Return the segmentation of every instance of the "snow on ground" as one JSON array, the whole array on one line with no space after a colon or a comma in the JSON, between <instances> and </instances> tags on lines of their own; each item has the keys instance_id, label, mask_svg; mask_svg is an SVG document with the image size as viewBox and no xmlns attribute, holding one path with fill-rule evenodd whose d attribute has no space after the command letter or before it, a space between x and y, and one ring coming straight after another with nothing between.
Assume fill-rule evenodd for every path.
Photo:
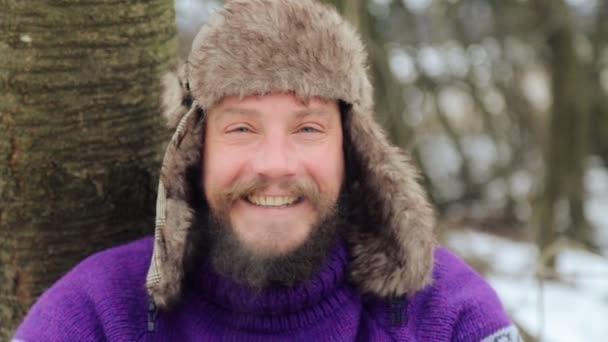
<instances>
[{"instance_id":1,"label":"snow on ground","mask_svg":"<svg viewBox=\"0 0 608 342\"><path fill-rule=\"evenodd\" d=\"M604 256L608 257L608 169L600 164L599 161L592 160L591 166L587 168L585 176L585 183L587 196L587 200L585 204L585 210L587 217L595 229L596 239L597 245L604 249Z\"/></svg>"},{"instance_id":2,"label":"snow on ground","mask_svg":"<svg viewBox=\"0 0 608 342\"><path fill-rule=\"evenodd\" d=\"M541 292L540 282L534 276L538 254L537 248L532 244L512 241L487 234L469 230L448 232L445 240L448 247L466 259L477 259L489 264L492 268L485 277L496 290L512 318L531 334L546 342L571 342L604 341L608 340L608 258L595 255L581 250L567 249L560 254L557 260L557 270L561 277L561 281L544 281Z\"/></svg>"}]
</instances>

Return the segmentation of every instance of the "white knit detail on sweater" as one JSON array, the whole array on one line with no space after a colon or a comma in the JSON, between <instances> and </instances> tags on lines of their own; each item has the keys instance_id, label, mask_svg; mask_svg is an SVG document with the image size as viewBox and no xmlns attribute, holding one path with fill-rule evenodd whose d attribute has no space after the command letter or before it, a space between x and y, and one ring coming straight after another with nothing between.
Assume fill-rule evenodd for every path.
<instances>
[{"instance_id":1,"label":"white knit detail on sweater","mask_svg":"<svg viewBox=\"0 0 608 342\"><path fill-rule=\"evenodd\" d=\"M501 329L489 336L484 338L479 342L523 342L523 340L519 334L517 327L515 325L511 325L502 329Z\"/></svg>"}]
</instances>

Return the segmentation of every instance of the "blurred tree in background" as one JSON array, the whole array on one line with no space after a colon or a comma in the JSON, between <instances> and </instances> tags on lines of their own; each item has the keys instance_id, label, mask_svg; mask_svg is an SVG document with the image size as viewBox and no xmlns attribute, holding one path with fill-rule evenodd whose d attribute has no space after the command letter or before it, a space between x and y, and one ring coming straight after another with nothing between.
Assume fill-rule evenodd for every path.
<instances>
[{"instance_id":1,"label":"blurred tree in background","mask_svg":"<svg viewBox=\"0 0 608 342\"><path fill-rule=\"evenodd\" d=\"M29 307L41 293L81 259L95 251L119 244L152 231L155 194L162 147L166 140L158 109L159 77L176 58L177 46L173 0L135 1L44 1L0 0L0 143L0 273L0 341L8 341Z\"/></svg>"},{"instance_id":2,"label":"blurred tree in background","mask_svg":"<svg viewBox=\"0 0 608 342\"><path fill-rule=\"evenodd\" d=\"M375 82L378 113L395 142L414 153L427 177L427 183L446 225L473 225L505 234L536 239L549 267L553 266L555 253L552 247L561 235L593 249L599 248L593 227L585 215L586 190L584 180L586 169L594 165L608 162L608 108L606 104L608 50L606 46L608 27L602 19L608 12L608 3L592 1L534 0L448 0L394 0L331 0L361 32L370 52L371 72Z\"/></svg>"}]
</instances>

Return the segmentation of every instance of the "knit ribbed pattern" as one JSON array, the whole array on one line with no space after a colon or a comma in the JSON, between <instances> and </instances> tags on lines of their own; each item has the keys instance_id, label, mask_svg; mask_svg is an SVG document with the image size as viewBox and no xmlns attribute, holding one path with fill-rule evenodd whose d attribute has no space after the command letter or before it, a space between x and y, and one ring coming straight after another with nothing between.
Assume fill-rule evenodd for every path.
<instances>
[{"instance_id":1,"label":"knit ribbed pattern","mask_svg":"<svg viewBox=\"0 0 608 342\"><path fill-rule=\"evenodd\" d=\"M146 273L152 253L152 238L147 238L97 254L84 261L46 292L33 307L15 337L24 341L288 341L478 341L511 324L493 290L469 267L445 249L437 249L433 285L407 300L391 301L362 295L348 283L346 278L349 256L346 246L342 243L337 244L316 276L307 282L291 288L272 288L256 293L214 272L207 262L200 262L189 277L180 303L170 311L160 311L154 318L154 331L148 331L149 304L145 286ZM405 319L397 325L394 319L400 312Z\"/></svg>"}]
</instances>

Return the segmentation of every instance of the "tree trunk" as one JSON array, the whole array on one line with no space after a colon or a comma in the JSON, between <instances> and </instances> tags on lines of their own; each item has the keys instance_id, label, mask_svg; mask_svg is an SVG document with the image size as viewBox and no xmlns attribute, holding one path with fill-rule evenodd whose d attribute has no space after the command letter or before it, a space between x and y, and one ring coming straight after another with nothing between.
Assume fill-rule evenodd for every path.
<instances>
[{"instance_id":1,"label":"tree trunk","mask_svg":"<svg viewBox=\"0 0 608 342\"><path fill-rule=\"evenodd\" d=\"M590 71L592 80L592 105L590 121L594 124L590 126L590 132L592 152L598 155L602 158L604 165L608 166L608 100L605 87L602 83L602 71L606 67L605 56L605 52L608 45L607 41L608 35L608 23L605 19L608 15L608 2L603 1L598 4L598 10L596 11L594 23L595 30L591 33L591 43L594 48L594 64Z\"/></svg>"},{"instance_id":2,"label":"tree trunk","mask_svg":"<svg viewBox=\"0 0 608 342\"><path fill-rule=\"evenodd\" d=\"M130 1L60 0L46 1L0 0L0 161L0 304L0 340L8 341L30 306L43 291L84 257L98 250L130 240L152 231L155 190L163 143L166 138L158 111L159 77L174 61L177 49L173 0Z\"/></svg>"},{"instance_id":3,"label":"tree trunk","mask_svg":"<svg viewBox=\"0 0 608 342\"><path fill-rule=\"evenodd\" d=\"M561 228L577 240L587 243L591 242L591 230L584 214L584 186L583 182L585 159L587 152L587 142L590 106L587 74L584 62L577 54L575 42L576 33L569 9L563 2L554 0L543 2L538 0L539 13L549 14L547 42L551 55L550 72L552 80L551 87L553 98L549 137L546 152L546 174L539 235L539 247L544 250L555 241L557 234L556 229ZM565 227L558 227L556 205L561 201L566 201L569 221ZM550 267L554 265L555 260L553 255L547 259Z\"/></svg>"},{"instance_id":4,"label":"tree trunk","mask_svg":"<svg viewBox=\"0 0 608 342\"><path fill-rule=\"evenodd\" d=\"M365 45L369 55L370 75L374 88L374 94L378 118L385 128L391 140L397 145L408 150L412 149L414 138L414 131L405 123L404 116L406 108L403 96L403 87L393 74L389 66L389 60L387 50L384 45L384 41L377 30L375 20L368 11L368 2L361 0L326 0L326 2L333 4L352 25L356 27Z\"/></svg>"}]
</instances>

